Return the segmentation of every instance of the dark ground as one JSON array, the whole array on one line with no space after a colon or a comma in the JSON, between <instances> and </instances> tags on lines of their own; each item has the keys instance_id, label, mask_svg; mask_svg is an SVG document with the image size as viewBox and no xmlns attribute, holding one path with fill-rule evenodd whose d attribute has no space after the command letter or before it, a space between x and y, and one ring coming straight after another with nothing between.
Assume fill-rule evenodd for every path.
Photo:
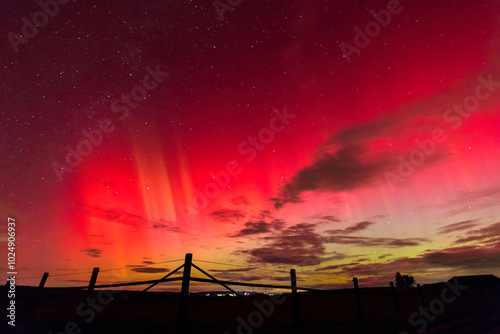
<instances>
[{"instance_id":1,"label":"dark ground","mask_svg":"<svg viewBox=\"0 0 500 334\"><path fill-rule=\"evenodd\" d=\"M299 308L300 322L293 326L291 296L287 294L280 298L285 301L279 305L273 303L272 314L278 321L260 315L255 309L237 297L205 297L190 295L188 302L188 320L182 328L177 323L179 304L179 294L155 292L145 294L138 298L134 298L139 292L127 291L113 294L114 299L106 305L97 304L102 308L90 322L89 308L78 314L77 307L86 301L87 291L46 288L40 294L36 288L16 287L16 328L7 325L8 318L3 314L0 333L68 333L72 334L95 333L195 333L244 334L257 333L370 333L398 334L404 331L415 333L425 327L425 333L431 334L442 333L500 333L500 296L491 291L487 294L484 289L470 289L463 293L452 303L446 304L443 313L435 316L430 322L419 316L415 317L413 323L409 323L409 316L421 308L421 301L415 288L397 290L402 316L397 315L394 300L388 288L361 288L361 300L363 307L363 320L359 320L353 290L338 290L330 292L299 293ZM438 299L442 287L435 286L424 289L426 303ZM5 287L0 287L1 307L6 314L7 291ZM247 298L252 301L271 301L268 295L256 295ZM244 328L237 319L257 325Z\"/></svg>"}]
</instances>

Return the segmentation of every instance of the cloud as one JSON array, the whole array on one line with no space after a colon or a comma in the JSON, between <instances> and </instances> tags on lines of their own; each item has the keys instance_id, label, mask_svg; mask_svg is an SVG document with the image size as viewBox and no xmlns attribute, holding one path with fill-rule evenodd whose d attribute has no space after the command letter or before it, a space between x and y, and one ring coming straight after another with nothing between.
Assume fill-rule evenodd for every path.
<instances>
[{"instance_id":1,"label":"cloud","mask_svg":"<svg viewBox=\"0 0 500 334\"><path fill-rule=\"evenodd\" d=\"M414 246L420 246L422 243L430 241L428 239L422 238L407 238L403 239L389 238L380 238L360 237L339 235L337 236L327 237L327 243L344 244L348 244L361 246L366 247L377 246L381 246L390 248L394 248Z\"/></svg>"},{"instance_id":2,"label":"cloud","mask_svg":"<svg viewBox=\"0 0 500 334\"><path fill-rule=\"evenodd\" d=\"M80 251L83 252L88 256L95 258L100 258L103 251L99 249L93 248L86 248L88 249L84 249Z\"/></svg>"},{"instance_id":3,"label":"cloud","mask_svg":"<svg viewBox=\"0 0 500 334\"><path fill-rule=\"evenodd\" d=\"M477 220L468 220L460 222L451 224L442 227L438 229L438 234L446 234L458 231L469 229L478 225Z\"/></svg>"},{"instance_id":4,"label":"cloud","mask_svg":"<svg viewBox=\"0 0 500 334\"><path fill-rule=\"evenodd\" d=\"M449 217L473 211L477 211L485 208L494 207L499 205L500 195L500 186L497 185L493 186L468 192L462 192L458 193L456 198L442 205L443 207L448 208L453 207L452 209L448 209L447 213L445 214Z\"/></svg>"},{"instance_id":5,"label":"cloud","mask_svg":"<svg viewBox=\"0 0 500 334\"><path fill-rule=\"evenodd\" d=\"M475 272L498 274L498 270L491 272L497 268L500 260L500 242L491 247L471 246L451 247L439 250L428 250L413 258L405 257L398 258L384 263L359 263L359 261L344 264L332 265L316 269L316 271L333 271L339 275L344 275L348 277L371 276L374 283L386 283L387 278L393 277L396 271L408 273L424 277L428 274L433 274L434 277L438 273L446 279L458 274Z\"/></svg>"},{"instance_id":6,"label":"cloud","mask_svg":"<svg viewBox=\"0 0 500 334\"><path fill-rule=\"evenodd\" d=\"M500 185L498 184L470 191L460 191L456 193L455 197L448 201L438 204L425 206L424 208L432 208L444 210L447 217L451 217L457 215L474 211L478 211L487 208L499 206L500 200Z\"/></svg>"},{"instance_id":7,"label":"cloud","mask_svg":"<svg viewBox=\"0 0 500 334\"><path fill-rule=\"evenodd\" d=\"M393 254L388 253L386 254L385 254L378 256L378 259L384 259L392 255Z\"/></svg>"},{"instance_id":8,"label":"cloud","mask_svg":"<svg viewBox=\"0 0 500 334\"><path fill-rule=\"evenodd\" d=\"M228 236L234 238L266 233L272 232L274 230L278 230L282 229L284 225L284 221L278 219L274 219L270 224L262 220L255 222L248 222L243 225L246 227L237 232Z\"/></svg>"},{"instance_id":9,"label":"cloud","mask_svg":"<svg viewBox=\"0 0 500 334\"><path fill-rule=\"evenodd\" d=\"M326 233L333 234L351 234L357 232L362 231L366 229L370 226L375 224L376 223L365 221L355 224L355 225L342 230L343 229L329 230L325 231Z\"/></svg>"},{"instance_id":10,"label":"cloud","mask_svg":"<svg viewBox=\"0 0 500 334\"><path fill-rule=\"evenodd\" d=\"M153 274L156 273L160 273L169 272L169 270L168 268L164 268L146 267L138 267L130 269L132 270L132 271L140 273L149 273Z\"/></svg>"},{"instance_id":11,"label":"cloud","mask_svg":"<svg viewBox=\"0 0 500 334\"><path fill-rule=\"evenodd\" d=\"M337 265L330 265L325 267L317 268L316 271L320 271L335 270L343 268L346 265L344 264L341 264Z\"/></svg>"},{"instance_id":12,"label":"cloud","mask_svg":"<svg viewBox=\"0 0 500 334\"><path fill-rule=\"evenodd\" d=\"M442 250L431 251L427 252L420 257L421 261L428 265L439 266L443 268L451 267L471 270L474 269L479 269L491 271L492 268L496 268L500 260L500 244L498 243L492 247L470 246L452 247Z\"/></svg>"},{"instance_id":13,"label":"cloud","mask_svg":"<svg viewBox=\"0 0 500 334\"><path fill-rule=\"evenodd\" d=\"M152 228L157 229L165 229L172 232L180 233L184 232L179 228L180 227L174 226L175 222L170 222L163 220L159 220L163 222L154 222L153 221Z\"/></svg>"},{"instance_id":14,"label":"cloud","mask_svg":"<svg viewBox=\"0 0 500 334\"><path fill-rule=\"evenodd\" d=\"M237 268L235 269L225 269L227 270L221 269L214 269L208 270L211 272L224 274L233 273L238 273L250 271L255 270L255 268Z\"/></svg>"},{"instance_id":15,"label":"cloud","mask_svg":"<svg viewBox=\"0 0 500 334\"><path fill-rule=\"evenodd\" d=\"M378 276L380 280L384 277L395 274L396 271L407 272L410 268L397 266L395 263L388 264L370 263L365 263L353 262L351 263L342 264L336 265L332 265L316 269L316 271L333 271L337 274L344 275L348 277L371 276Z\"/></svg>"},{"instance_id":16,"label":"cloud","mask_svg":"<svg viewBox=\"0 0 500 334\"><path fill-rule=\"evenodd\" d=\"M286 274L282 276L273 276L266 278L272 281L283 282L290 282L290 278L289 275ZM300 277L297 279L300 280Z\"/></svg>"},{"instance_id":17,"label":"cloud","mask_svg":"<svg viewBox=\"0 0 500 334\"><path fill-rule=\"evenodd\" d=\"M318 219L319 219L318 224L324 224L339 223L343 221L339 218L335 216L331 215L314 215L309 218Z\"/></svg>"},{"instance_id":18,"label":"cloud","mask_svg":"<svg viewBox=\"0 0 500 334\"><path fill-rule=\"evenodd\" d=\"M157 229L159 228L174 232L182 232L182 230L176 226L173 226L177 223L161 219L158 221L152 221L145 217L138 215L126 212L115 210L107 209L91 206L85 206L83 213L88 216L97 218L105 221L110 222L118 223L130 226L137 230L140 228L153 228Z\"/></svg>"},{"instance_id":19,"label":"cloud","mask_svg":"<svg viewBox=\"0 0 500 334\"><path fill-rule=\"evenodd\" d=\"M317 265L323 262L344 259L348 256L341 253L326 253L325 249L327 244L345 244L363 247L370 247L374 246L378 247L395 248L418 246L429 240L422 238L406 238L402 239L390 238L380 238L360 237L344 235L322 236L314 230L320 224L302 223L284 228L271 231L269 224L263 225L251 226L255 229L249 229L248 234L259 234L260 237L259 240L267 244L255 248L235 251L235 255L249 255L248 262L253 263L278 264L304 266ZM365 229L373 224L372 222L361 222L351 227L344 230L338 230L343 233L354 233ZM243 236L244 233L237 233L238 236ZM337 230L331 231L331 233L336 234ZM260 234L268 233L267 235L260 235Z\"/></svg>"},{"instance_id":20,"label":"cloud","mask_svg":"<svg viewBox=\"0 0 500 334\"><path fill-rule=\"evenodd\" d=\"M246 196L241 195L241 196L236 197L229 200L231 204L236 205L249 205L250 203L250 202Z\"/></svg>"},{"instance_id":21,"label":"cloud","mask_svg":"<svg viewBox=\"0 0 500 334\"><path fill-rule=\"evenodd\" d=\"M466 192L460 192L456 201L459 202L474 200L485 198L487 198L500 199L500 186L493 186L474 191Z\"/></svg>"},{"instance_id":22,"label":"cloud","mask_svg":"<svg viewBox=\"0 0 500 334\"><path fill-rule=\"evenodd\" d=\"M283 264L304 266L317 264L321 262L321 258L325 253L325 248L323 245L323 239L319 234L314 231L316 224L310 224L302 223L280 230L277 236L266 236L261 239L267 241L267 245L247 250L242 250L234 253L249 255L249 262L271 264Z\"/></svg>"},{"instance_id":23,"label":"cloud","mask_svg":"<svg viewBox=\"0 0 500 334\"><path fill-rule=\"evenodd\" d=\"M85 279L67 279L63 281L66 281L64 282L77 283L87 283L88 285L89 281Z\"/></svg>"},{"instance_id":24,"label":"cloud","mask_svg":"<svg viewBox=\"0 0 500 334\"><path fill-rule=\"evenodd\" d=\"M213 269L208 272L213 273L216 278L224 280L247 281L253 281L262 280L264 276L252 275L246 276L242 273L253 271L257 268L237 268L235 269Z\"/></svg>"},{"instance_id":25,"label":"cloud","mask_svg":"<svg viewBox=\"0 0 500 334\"><path fill-rule=\"evenodd\" d=\"M402 107L389 113L385 113L364 123L351 126L335 133L328 139L316 148L312 155L310 164L296 171L280 188L275 196L270 199L277 210L289 203L300 203L304 201L302 197L304 192L323 193L334 193L350 191L387 182L384 176L386 172L396 173L400 164L399 156L406 157L419 148L415 141L432 138L432 130L443 127L443 113L454 103L461 101L473 91L478 83L475 77L454 89L433 95L426 99L417 100L411 104ZM435 146L435 151L425 158L425 162L418 169L429 168L449 157L451 153L446 144Z\"/></svg>"},{"instance_id":26,"label":"cloud","mask_svg":"<svg viewBox=\"0 0 500 334\"><path fill-rule=\"evenodd\" d=\"M214 211L210 214L214 219L215 220L219 222L230 223L234 223L234 222L242 219L245 218L246 214L240 210L238 209L221 209Z\"/></svg>"},{"instance_id":27,"label":"cloud","mask_svg":"<svg viewBox=\"0 0 500 334\"><path fill-rule=\"evenodd\" d=\"M490 225L482 228L470 231L464 236L457 239L453 244L459 244L471 242L478 243L482 243L488 245L494 244L500 242L500 222L498 223L490 224Z\"/></svg>"},{"instance_id":28,"label":"cloud","mask_svg":"<svg viewBox=\"0 0 500 334\"><path fill-rule=\"evenodd\" d=\"M281 219L273 219L271 223L271 224L275 230L281 230L285 227L286 223L285 220Z\"/></svg>"},{"instance_id":29,"label":"cloud","mask_svg":"<svg viewBox=\"0 0 500 334\"><path fill-rule=\"evenodd\" d=\"M321 216L319 217L320 219L332 222L340 222L342 221L338 218L334 216L328 215L324 216Z\"/></svg>"},{"instance_id":30,"label":"cloud","mask_svg":"<svg viewBox=\"0 0 500 334\"><path fill-rule=\"evenodd\" d=\"M353 190L375 182L380 182L380 175L395 164L394 153L388 154L384 152L371 153L370 141L387 135L388 131L397 124L394 119L384 118L379 118L366 123L351 127L338 132L322 144L316 150L312 163L296 172L281 188L277 196L271 199L277 209L288 203L299 203L303 201L300 196L305 191L321 192L339 192Z\"/></svg>"},{"instance_id":31,"label":"cloud","mask_svg":"<svg viewBox=\"0 0 500 334\"><path fill-rule=\"evenodd\" d=\"M89 216L95 217L109 222L114 222L132 226L135 227L139 227L143 226L147 223L147 219L137 215L116 210L107 209L96 207L90 206L86 206L84 213Z\"/></svg>"},{"instance_id":32,"label":"cloud","mask_svg":"<svg viewBox=\"0 0 500 334\"><path fill-rule=\"evenodd\" d=\"M377 179L379 180L381 173L390 166L390 162L381 156L377 159L366 159L363 157L367 151L366 147L359 145L340 147L336 152L326 152L321 154L312 164L301 169L281 188L278 197L270 198L277 210L287 203L299 203L303 201L300 196L304 191L323 192L338 192L352 190L373 182Z\"/></svg>"},{"instance_id":33,"label":"cloud","mask_svg":"<svg viewBox=\"0 0 500 334\"><path fill-rule=\"evenodd\" d=\"M271 219L274 218L272 214L271 215L271 211L267 210L261 210L258 214L253 217L254 219L263 220L271 218Z\"/></svg>"},{"instance_id":34,"label":"cloud","mask_svg":"<svg viewBox=\"0 0 500 334\"><path fill-rule=\"evenodd\" d=\"M250 282L254 281L258 281L263 279L265 279L261 276L253 275L255 276L239 276L237 277L237 281Z\"/></svg>"}]
</instances>

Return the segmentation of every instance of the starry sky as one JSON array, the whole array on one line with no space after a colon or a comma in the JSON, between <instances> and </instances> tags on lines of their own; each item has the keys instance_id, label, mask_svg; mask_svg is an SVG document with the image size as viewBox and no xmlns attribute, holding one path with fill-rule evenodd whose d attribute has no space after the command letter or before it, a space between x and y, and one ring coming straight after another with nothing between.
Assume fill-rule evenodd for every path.
<instances>
[{"instance_id":1,"label":"starry sky","mask_svg":"<svg viewBox=\"0 0 500 334\"><path fill-rule=\"evenodd\" d=\"M37 285L43 272L51 272L46 286L85 285L94 266L102 269L100 280L132 281L159 278L181 264L185 254L191 251L197 264L219 278L275 284L288 279L288 270L295 267L301 286L332 288L347 286L355 275L363 286L387 285L397 271L413 275L419 284L446 280L455 275L500 274L500 176L499 132L500 128L500 2L493 0L398 1L234 1L168 0L48 1L45 9L34 1L5 1L0 4L1 49L0 164L0 254L7 259L7 220L14 217L17 225L16 262L20 284ZM6 273L6 259L0 267Z\"/></svg>"}]
</instances>

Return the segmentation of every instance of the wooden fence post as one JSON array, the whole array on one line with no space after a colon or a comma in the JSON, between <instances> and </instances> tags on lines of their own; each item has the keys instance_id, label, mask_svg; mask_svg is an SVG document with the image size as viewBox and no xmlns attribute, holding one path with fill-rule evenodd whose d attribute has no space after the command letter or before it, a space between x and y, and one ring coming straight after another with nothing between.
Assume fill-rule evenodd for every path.
<instances>
[{"instance_id":1,"label":"wooden fence post","mask_svg":"<svg viewBox=\"0 0 500 334\"><path fill-rule=\"evenodd\" d=\"M395 289L394 284L393 282L390 282L391 291L393 298L396 310L396 312L398 317L401 317L402 313L401 314L401 309L397 294Z\"/></svg>"},{"instance_id":2,"label":"wooden fence post","mask_svg":"<svg viewBox=\"0 0 500 334\"><path fill-rule=\"evenodd\" d=\"M39 284L39 288L41 289L42 287L43 289L46 282L49 275L49 273L44 273L42 278Z\"/></svg>"},{"instance_id":3,"label":"wooden fence post","mask_svg":"<svg viewBox=\"0 0 500 334\"><path fill-rule=\"evenodd\" d=\"M94 267L93 270L90 281L89 282L88 291L87 289L87 294L91 294L94 290L96 283L99 271L99 267Z\"/></svg>"},{"instance_id":4,"label":"wooden fence post","mask_svg":"<svg viewBox=\"0 0 500 334\"><path fill-rule=\"evenodd\" d=\"M358 283L358 281L356 277L353 278L355 296L357 309L358 318L361 320L363 320L363 312L360 295Z\"/></svg>"},{"instance_id":5,"label":"wooden fence post","mask_svg":"<svg viewBox=\"0 0 500 334\"><path fill-rule=\"evenodd\" d=\"M424 294L422 288L420 284L417 284L417 287L421 303L422 307L425 308L427 307L425 300Z\"/></svg>"},{"instance_id":6,"label":"wooden fence post","mask_svg":"<svg viewBox=\"0 0 500 334\"><path fill-rule=\"evenodd\" d=\"M187 301L189 293L190 278L192 261L192 254L188 252L185 256L185 261L183 269L183 276L181 292L180 299L179 308L178 321L179 325L185 325L187 318Z\"/></svg>"},{"instance_id":7,"label":"wooden fence post","mask_svg":"<svg viewBox=\"0 0 500 334\"><path fill-rule=\"evenodd\" d=\"M294 323L297 324L299 321L299 317L298 296L297 288L296 275L296 270L291 268L290 272L291 280L292 300L292 318Z\"/></svg>"},{"instance_id":8,"label":"wooden fence post","mask_svg":"<svg viewBox=\"0 0 500 334\"><path fill-rule=\"evenodd\" d=\"M28 312L29 312L30 316L35 309L42 298L42 295L45 284L49 275L49 273L44 273L39 284L39 286L35 293L30 307Z\"/></svg>"}]
</instances>

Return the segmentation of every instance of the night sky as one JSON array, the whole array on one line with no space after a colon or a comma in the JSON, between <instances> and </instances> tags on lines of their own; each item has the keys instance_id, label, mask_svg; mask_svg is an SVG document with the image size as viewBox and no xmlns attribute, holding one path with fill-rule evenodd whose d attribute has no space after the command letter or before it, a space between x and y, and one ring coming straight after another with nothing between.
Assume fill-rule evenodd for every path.
<instances>
[{"instance_id":1,"label":"night sky","mask_svg":"<svg viewBox=\"0 0 500 334\"><path fill-rule=\"evenodd\" d=\"M87 283L93 267L116 269L101 273L102 283L112 279L128 281L159 278L182 263L185 253L193 253L195 263L222 279L275 283L288 278L288 269L296 267L301 286L339 288L358 276L361 285L388 285L397 271L413 275L419 284L445 280L455 275L499 274L500 248L500 115L500 1L455 1L306 1L188 1L170 0L74 1L62 0L43 9L36 1L3 1L0 5L1 49L0 80L0 220L0 270L7 272L7 217L16 219L18 284L37 285L44 271L51 274L46 286L72 286ZM232 265L197 262L196 259Z\"/></svg>"}]
</instances>

